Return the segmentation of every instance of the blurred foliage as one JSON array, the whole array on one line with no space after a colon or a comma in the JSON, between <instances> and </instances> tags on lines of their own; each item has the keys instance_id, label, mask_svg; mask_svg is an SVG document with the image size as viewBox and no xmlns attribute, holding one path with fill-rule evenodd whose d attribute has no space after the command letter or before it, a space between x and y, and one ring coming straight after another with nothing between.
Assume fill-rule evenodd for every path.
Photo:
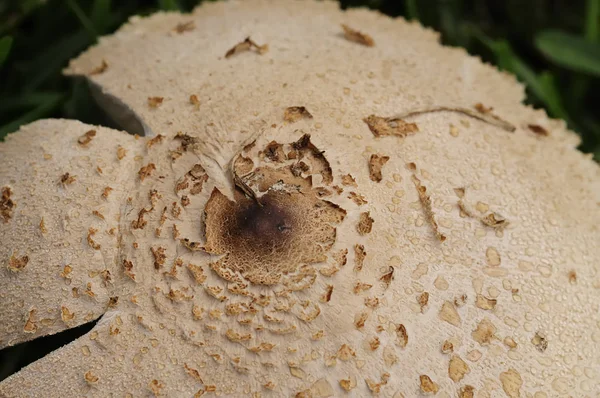
<instances>
[{"instance_id":1,"label":"blurred foliage","mask_svg":"<svg viewBox=\"0 0 600 398\"><path fill-rule=\"evenodd\" d=\"M340 0L343 7L369 7L390 15L416 20L441 32L444 44L465 47L469 52L514 74L527 85L528 102L539 107L544 107L551 116L565 119L571 128L582 136L582 151L593 152L600 160L600 116L595 104L600 103L600 0L503 0ZM61 71L70 59L94 43L98 36L109 34L134 14L148 14L158 9L190 11L198 0L0 0L0 138L20 125L44 117L63 117L79 119L85 122L112 125L92 101L84 81L63 78Z\"/></svg>"}]
</instances>

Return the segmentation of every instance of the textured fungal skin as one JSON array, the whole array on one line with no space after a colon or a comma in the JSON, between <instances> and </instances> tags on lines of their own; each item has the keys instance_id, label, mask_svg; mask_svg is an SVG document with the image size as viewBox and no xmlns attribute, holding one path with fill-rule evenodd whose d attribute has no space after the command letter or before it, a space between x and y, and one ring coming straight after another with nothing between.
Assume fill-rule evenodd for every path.
<instances>
[{"instance_id":1,"label":"textured fungal skin","mask_svg":"<svg viewBox=\"0 0 600 398\"><path fill-rule=\"evenodd\" d=\"M282 396L313 397L348 396L417 397L427 393L440 397L596 397L600 372L599 276L600 170L592 160L576 150L577 138L564 124L522 104L523 88L511 77L456 49L441 47L436 34L417 25L364 10L340 11L334 2L253 0L206 3L190 14L162 13L133 20L70 63L67 74L87 76L109 98L118 98L138 120L140 136L66 120L44 120L23 127L0 146L0 348L100 319L92 331L0 382L0 397L124 396ZM374 180L368 162L380 155L380 171ZM350 27L360 40L347 40L341 25ZM548 135L532 132L530 125L542 126ZM363 45L367 34L374 46Z\"/></svg>"}]
</instances>

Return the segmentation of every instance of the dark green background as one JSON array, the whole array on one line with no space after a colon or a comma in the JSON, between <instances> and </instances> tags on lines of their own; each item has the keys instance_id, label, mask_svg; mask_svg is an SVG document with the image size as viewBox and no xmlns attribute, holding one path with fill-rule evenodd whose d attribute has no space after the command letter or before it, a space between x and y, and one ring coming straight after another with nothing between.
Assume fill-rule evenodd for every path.
<instances>
[{"instance_id":1,"label":"dark green background","mask_svg":"<svg viewBox=\"0 0 600 398\"><path fill-rule=\"evenodd\" d=\"M600 0L340 0L343 7L364 6L380 10L389 15L417 19L441 32L443 42L450 45L461 46L504 69L516 74L528 87L528 102L546 109L551 116L566 119L570 127L582 136L582 151L593 153L600 160L600 23ZM85 83L61 77L61 70L69 60L94 43L99 35L109 34L134 14L148 14L158 9L171 10L190 10L198 0L0 0L0 139L23 124L45 117L66 117L96 124L113 125L92 102ZM0 380L28 363L89 330L93 325L85 325L76 329L0 351Z\"/></svg>"}]
</instances>

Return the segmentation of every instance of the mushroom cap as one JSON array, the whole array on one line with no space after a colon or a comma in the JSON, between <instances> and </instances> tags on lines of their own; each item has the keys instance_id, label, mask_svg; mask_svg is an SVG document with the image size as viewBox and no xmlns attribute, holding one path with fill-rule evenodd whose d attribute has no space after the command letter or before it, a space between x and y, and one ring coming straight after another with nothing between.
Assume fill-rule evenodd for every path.
<instances>
[{"instance_id":1,"label":"mushroom cap","mask_svg":"<svg viewBox=\"0 0 600 398\"><path fill-rule=\"evenodd\" d=\"M0 396L84 396L130 395L198 396L212 392L227 396L362 396L411 397L423 394L452 397L597 395L600 372L599 259L600 255L600 167L576 149L579 139L560 122L522 103L524 90L514 79L458 49L440 46L438 35L415 24L362 9L340 11L334 2L253 0L206 3L190 14L162 13L135 19L71 62L66 74L87 76L105 107L124 127L145 137L66 120L46 120L27 125L0 144L0 260L0 348L99 319L92 331L0 382Z\"/></svg>"}]
</instances>

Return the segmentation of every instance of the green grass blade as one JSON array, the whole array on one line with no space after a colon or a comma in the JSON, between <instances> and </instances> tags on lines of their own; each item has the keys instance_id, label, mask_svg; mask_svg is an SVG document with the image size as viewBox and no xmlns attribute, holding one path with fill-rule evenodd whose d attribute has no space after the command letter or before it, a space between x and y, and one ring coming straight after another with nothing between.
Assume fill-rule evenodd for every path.
<instances>
[{"instance_id":1,"label":"green grass blade","mask_svg":"<svg viewBox=\"0 0 600 398\"><path fill-rule=\"evenodd\" d=\"M158 0L159 7L161 10L170 11L178 11L180 10L179 5L178 5L176 0Z\"/></svg>"},{"instance_id":2,"label":"green grass blade","mask_svg":"<svg viewBox=\"0 0 600 398\"><path fill-rule=\"evenodd\" d=\"M418 0L406 0L406 5L405 9L406 15L408 20L420 20L418 4Z\"/></svg>"},{"instance_id":3,"label":"green grass blade","mask_svg":"<svg viewBox=\"0 0 600 398\"><path fill-rule=\"evenodd\" d=\"M13 40L14 39L10 36L7 36L0 38L0 67L3 65L9 54L12 46Z\"/></svg>"},{"instance_id":4,"label":"green grass blade","mask_svg":"<svg viewBox=\"0 0 600 398\"><path fill-rule=\"evenodd\" d=\"M101 33L105 33L109 25L111 19L111 6L112 8L111 0L95 0L93 4L92 9L90 13L90 19L95 28L97 32Z\"/></svg>"},{"instance_id":5,"label":"green grass blade","mask_svg":"<svg viewBox=\"0 0 600 398\"><path fill-rule=\"evenodd\" d=\"M66 0L66 3L71 11L77 18L81 24L91 37L95 39L98 35L93 23L92 22L78 4L76 0Z\"/></svg>"},{"instance_id":6,"label":"green grass blade","mask_svg":"<svg viewBox=\"0 0 600 398\"><path fill-rule=\"evenodd\" d=\"M593 42L597 42L599 38L600 22L600 0L588 0L586 6L585 36L588 40Z\"/></svg>"},{"instance_id":7,"label":"green grass blade","mask_svg":"<svg viewBox=\"0 0 600 398\"><path fill-rule=\"evenodd\" d=\"M61 96L50 101L44 103L40 105L34 109L26 113L17 119L4 125L0 127L0 140L4 139L6 135L17 130L21 126L36 120L47 116L60 106L65 96Z\"/></svg>"},{"instance_id":8,"label":"green grass blade","mask_svg":"<svg viewBox=\"0 0 600 398\"><path fill-rule=\"evenodd\" d=\"M596 76L600 76L600 44L594 43L584 38L569 34L564 32L553 30L544 31L537 35L535 39L535 44L538 50L554 63L562 67L572 70Z\"/></svg>"},{"instance_id":9,"label":"green grass blade","mask_svg":"<svg viewBox=\"0 0 600 398\"><path fill-rule=\"evenodd\" d=\"M34 92L16 97L6 98L0 103L0 112L12 112L36 107L48 102L56 101L65 95L63 93L55 91L53 92Z\"/></svg>"}]
</instances>

